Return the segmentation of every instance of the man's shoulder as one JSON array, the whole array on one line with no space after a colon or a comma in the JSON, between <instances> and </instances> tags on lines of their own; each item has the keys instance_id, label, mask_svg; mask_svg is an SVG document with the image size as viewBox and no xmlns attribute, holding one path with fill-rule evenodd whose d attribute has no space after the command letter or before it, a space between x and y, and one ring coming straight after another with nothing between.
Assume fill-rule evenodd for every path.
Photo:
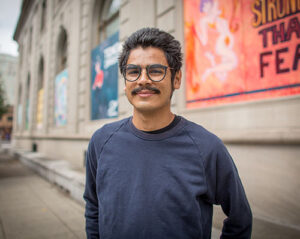
<instances>
[{"instance_id":1,"label":"man's shoulder","mask_svg":"<svg viewBox=\"0 0 300 239\"><path fill-rule=\"evenodd\" d=\"M213 133L202 126L194 122L184 119L186 121L185 126L185 130L196 144L201 146L202 147L210 148L214 148L217 146L222 146L223 144L222 140L217 136Z\"/></svg>"},{"instance_id":2,"label":"man's shoulder","mask_svg":"<svg viewBox=\"0 0 300 239\"><path fill-rule=\"evenodd\" d=\"M126 119L119 120L114 122L108 123L104 125L100 128L95 131L91 138L91 141L95 142L104 141L108 138L113 134L125 124L127 123L130 118L124 118Z\"/></svg>"}]
</instances>

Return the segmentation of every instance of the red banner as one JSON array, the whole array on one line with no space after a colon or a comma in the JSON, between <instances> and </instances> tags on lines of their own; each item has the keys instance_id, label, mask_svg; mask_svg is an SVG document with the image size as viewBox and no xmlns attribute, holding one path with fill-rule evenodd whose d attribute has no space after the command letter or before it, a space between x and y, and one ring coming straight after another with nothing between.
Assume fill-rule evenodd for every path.
<instances>
[{"instance_id":1,"label":"red banner","mask_svg":"<svg viewBox=\"0 0 300 239\"><path fill-rule=\"evenodd\" d=\"M186 100L188 108L192 108L227 103L249 100L300 94L300 0L208 0L184 0L185 39L186 67Z\"/></svg>"}]
</instances>

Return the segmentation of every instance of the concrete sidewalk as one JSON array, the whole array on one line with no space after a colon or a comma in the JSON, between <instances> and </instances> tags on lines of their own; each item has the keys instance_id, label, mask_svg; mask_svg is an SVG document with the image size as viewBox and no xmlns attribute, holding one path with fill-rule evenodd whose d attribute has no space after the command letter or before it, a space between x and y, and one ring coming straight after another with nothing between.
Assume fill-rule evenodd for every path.
<instances>
[{"instance_id":1,"label":"concrete sidewalk","mask_svg":"<svg viewBox=\"0 0 300 239\"><path fill-rule=\"evenodd\" d=\"M37 174L6 154L0 153L0 239L39 239L43 238L48 239L58 238L65 239L72 239L85 238L84 219L84 207L71 199L69 195L62 190L38 176Z\"/></svg>"},{"instance_id":2,"label":"concrete sidewalk","mask_svg":"<svg viewBox=\"0 0 300 239\"><path fill-rule=\"evenodd\" d=\"M60 230L70 230L61 232L70 237L57 237L60 238L85 238L84 232L82 230L84 222L83 213L84 215L84 202L82 197L84 189L85 177L84 171L73 168L70 164L63 160L50 160L38 153L27 152L19 150L11 150L8 145L1 154L9 152L30 168L52 183L60 187L80 204L75 204L69 197L57 199L57 204L50 194L58 190L50 184L38 178L36 175L24 178L20 177L9 179L11 180L6 179L8 185L16 185L16 189L12 189L13 191L11 197L13 200L13 196L18 197L17 193L25 191L26 198L15 199L10 202L23 202L29 206L29 208L34 206L34 202L38 200L38 205L45 205L45 208L49 207L50 211L55 213L55 215L59 215L61 205L66 206L70 211L70 207L76 207L74 214L76 218L80 218L80 226L74 227L72 223L66 227L62 226L58 227L59 228L64 227ZM297 228L293 228L288 225L284 225L269 221L261 218L257 218L254 213L252 239L291 239L300 238L300 230ZM212 239L220 238L222 223L225 218L223 213L220 207L214 207L214 227L212 231ZM8 204L9 200L9 192L10 194L9 186L7 186L8 193L3 193L6 191L2 191L2 184L0 184L1 188L0 204L0 208L2 208L2 195L8 194ZM58 238L56 237L29 237L32 238ZM28 194L35 195L32 200ZM6 173L0 170L0 178L2 177L1 174ZM73 212L68 215L72 218ZM72 237L72 235L80 236L78 237ZM79 231L74 230L80 227ZM1 213L0 209L0 217L2 218ZM49 185L47 186L39 186L41 185ZM45 187L45 192L43 191Z\"/></svg>"}]
</instances>

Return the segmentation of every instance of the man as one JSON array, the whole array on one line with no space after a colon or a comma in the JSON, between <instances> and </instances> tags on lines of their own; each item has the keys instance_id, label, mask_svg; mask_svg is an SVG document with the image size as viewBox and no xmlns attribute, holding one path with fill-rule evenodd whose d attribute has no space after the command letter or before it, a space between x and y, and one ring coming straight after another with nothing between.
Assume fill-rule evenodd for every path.
<instances>
[{"instance_id":1,"label":"man","mask_svg":"<svg viewBox=\"0 0 300 239\"><path fill-rule=\"evenodd\" d=\"M182 58L180 43L169 34L154 28L144 28L132 34L124 44L119 60L120 70L125 79L125 90L127 98L133 106L133 116L114 123L108 124L95 132L90 142L87 155L86 173L86 186L84 196L86 203L86 230L88 238L115 239L205 239L211 237L213 204L220 204L223 210L228 217L224 222L221 238L251 238L252 216L251 211L235 166L228 152L220 139L200 126L172 113L170 109L172 93L176 89L180 89Z\"/></svg>"}]
</instances>

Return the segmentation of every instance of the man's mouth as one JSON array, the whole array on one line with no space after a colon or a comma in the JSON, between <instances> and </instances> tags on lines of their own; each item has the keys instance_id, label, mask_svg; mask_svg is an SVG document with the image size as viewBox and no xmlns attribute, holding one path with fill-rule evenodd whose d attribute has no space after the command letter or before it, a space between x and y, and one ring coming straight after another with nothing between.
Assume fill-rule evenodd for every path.
<instances>
[{"instance_id":1,"label":"man's mouth","mask_svg":"<svg viewBox=\"0 0 300 239\"><path fill-rule=\"evenodd\" d=\"M141 97L148 97L153 95L156 93L153 91L143 90L141 91L140 91L136 94L139 95Z\"/></svg>"},{"instance_id":2,"label":"man's mouth","mask_svg":"<svg viewBox=\"0 0 300 239\"><path fill-rule=\"evenodd\" d=\"M132 95L138 95L144 97L150 96L154 94L160 94L160 92L157 88L149 86L143 86L136 88L131 91Z\"/></svg>"}]
</instances>

